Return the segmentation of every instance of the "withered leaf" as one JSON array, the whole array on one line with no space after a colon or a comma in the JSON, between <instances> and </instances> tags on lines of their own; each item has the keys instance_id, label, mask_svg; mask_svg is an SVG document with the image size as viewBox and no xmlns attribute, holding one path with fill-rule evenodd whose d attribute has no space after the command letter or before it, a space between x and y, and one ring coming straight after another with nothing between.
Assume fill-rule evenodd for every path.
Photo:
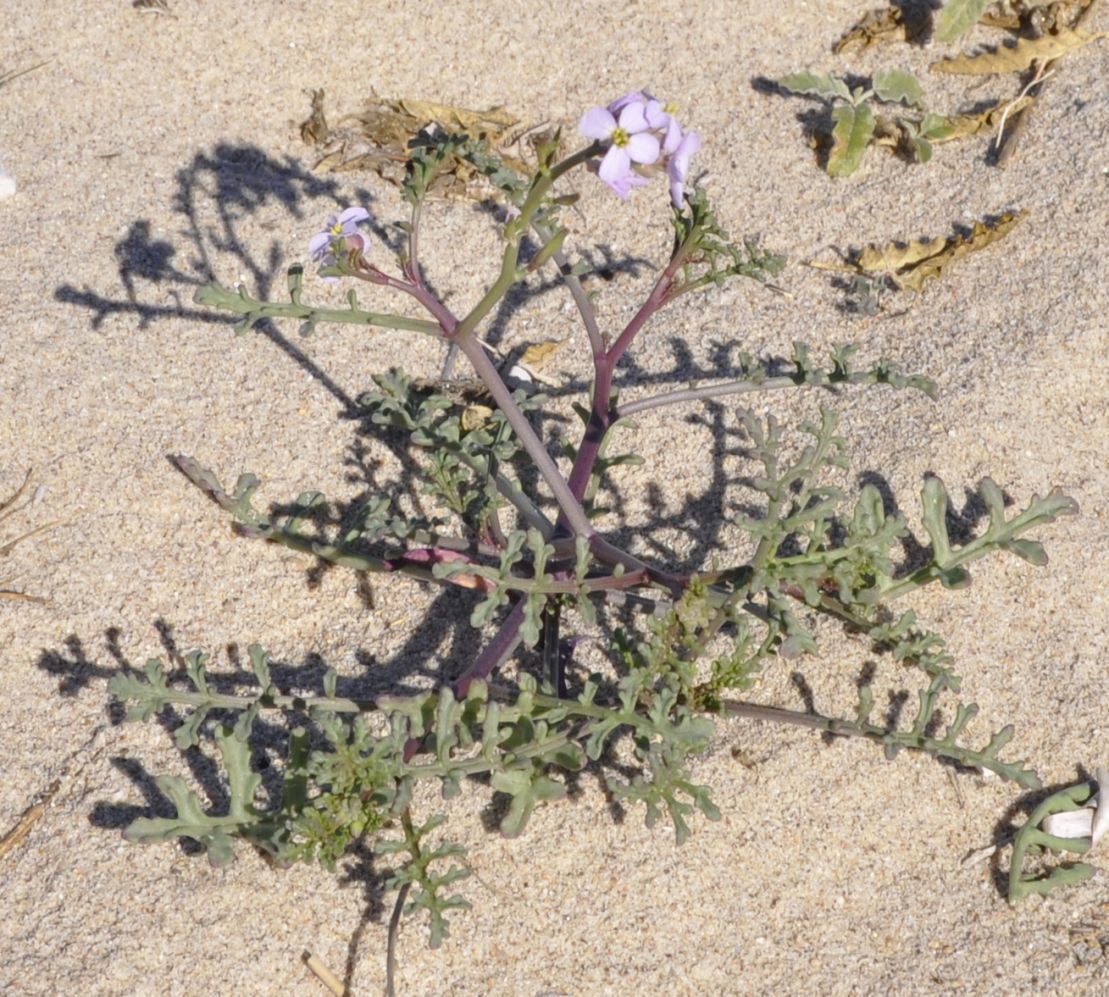
<instances>
[{"instance_id":1,"label":"withered leaf","mask_svg":"<svg viewBox=\"0 0 1109 997\"><path fill-rule=\"evenodd\" d=\"M478 137L488 134L500 134L506 129L520 123L518 119L507 112L502 105L482 111L418 100L401 99L394 102L386 101L382 103L406 114L414 119L422 121L424 125L436 122L450 129L457 129Z\"/></svg>"},{"instance_id":2,"label":"withered leaf","mask_svg":"<svg viewBox=\"0 0 1109 997\"><path fill-rule=\"evenodd\" d=\"M472 404L464 409L460 418L461 427L464 432L468 433L488 425L494 410L487 406L479 404Z\"/></svg>"},{"instance_id":3,"label":"withered leaf","mask_svg":"<svg viewBox=\"0 0 1109 997\"><path fill-rule=\"evenodd\" d=\"M841 54L856 46L860 49L865 49L881 41L899 38L904 41L905 33L901 8L893 6L871 10L846 32L833 47L834 54Z\"/></svg>"},{"instance_id":4,"label":"withered leaf","mask_svg":"<svg viewBox=\"0 0 1109 997\"><path fill-rule=\"evenodd\" d=\"M539 373L549 363L564 344L564 340L548 340L529 346L521 355L519 363L533 373Z\"/></svg>"},{"instance_id":5,"label":"withered leaf","mask_svg":"<svg viewBox=\"0 0 1109 997\"><path fill-rule=\"evenodd\" d=\"M1026 95L1011 101L1001 100L976 114L958 115L943 118L929 138L935 144L952 141L986 131L992 131L998 127L1005 115L1015 115L1034 102L1034 97Z\"/></svg>"},{"instance_id":6,"label":"withered leaf","mask_svg":"<svg viewBox=\"0 0 1109 997\"><path fill-rule=\"evenodd\" d=\"M920 292L926 279L939 279L944 268L965 255L983 249L1004 237L1028 212L1023 210L1016 213L1006 213L991 225L977 220L968 234L957 234L946 239L941 237L929 240L919 240L906 244L893 242L883 245L869 245L860 252L852 267L860 272L887 275L898 287Z\"/></svg>"},{"instance_id":7,"label":"withered leaf","mask_svg":"<svg viewBox=\"0 0 1109 997\"><path fill-rule=\"evenodd\" d=\"M311 91L313 113L301 126L301 135L306 143L324 146L323 154L313 168L318 172L345 172L371 170L387 181L399 186L403 183L410 142L421 130L438 126L452 133L463 132L473 138L485 140L508 166L523 173L533 172L534 155L529 157L539 143L553 141L558 131L548 124L524 126L502 106L478 110L420 100L371 98L360 113L342 118L336 126L329 127L323 113L323 91ZM488 196L488 189L478 182L478 175L469 163L457 158L439 172L431 189L432 193L449 196L474 197Z\"/></svg>"},{"instance_id":8,"label":"withered leaf","mask_svg":"<svg viewBox=\"0 0 1109 997\"><path fill-rule=\"evenodd\" d=\"M892 274L916 265L923 260L939 254L947 244L947 240L943 236L928 240L917 240L906 244L893 242L882 245L871 244L864 248L859 254L855 263L857 270L871 273Z\"/></svg>"},{"instance_id":9,"label":"withered leaf","mask_svg":"<svg viewBox=\"0 0 1109 997\"><path fill-rule=\"evenodd\" d=\"M1004 46L992 51L987 51L971 56L964 55L934 63L930 67L934 72L965 75L985 75L1025 71L1035 62L1048 62L1102 38L1109 37L1109 32L1088 33L1064 28L1036 39L1021 38L1011 47Z\"/></svg>"},{"instance_id":10,"label":"withered leaf","mask_svg":"<svg viewBox=\"0 0 1109 997\"><path fill-rule=\"evenodd\" d=\"M421 393L431 395L440 394L456 404L467 405L480 401L489 401L491 397L483 382L476 378L443 380L415 377L412 381L412 388Z\"/></svg>"},{"instance_id":11,"label":"withered leaf","mask_svg":"<svg viewBox=\"0 0 1109 997\"><path fill-rule=\"evenodd\" d=\"M1001 0L983 14L979 22L987 27L1018 31L1031 32L1036 36L1059 27L1075 27L1078 20L1093 0Z\"/></svg>"},{"instance_id":12,"label":"withered leaf","mask_svg":"<svg viewBox=\"0 0 1109 997\"><path fill-rule=\"evenodd\" d=\"M329 134L329 130L323 110L323 99L326 92L322 89L313 89L308 91L311 102L311 111L309 117L299 125L299 130L302 140L309 145L316 145L327 141Z\"/></svg>"},{"instance_id":13,"label":"withered leaf","mask_svg":"<svg viewBox=\"0 0 1109 997\"><path fill-rule=\"evenodd\" d=\"M885 148L891 151L895 151L902 146L905 136L903 124L899 119L878 114L875 121L875 125L870 144Z\"/></svg>"}]
</instances>

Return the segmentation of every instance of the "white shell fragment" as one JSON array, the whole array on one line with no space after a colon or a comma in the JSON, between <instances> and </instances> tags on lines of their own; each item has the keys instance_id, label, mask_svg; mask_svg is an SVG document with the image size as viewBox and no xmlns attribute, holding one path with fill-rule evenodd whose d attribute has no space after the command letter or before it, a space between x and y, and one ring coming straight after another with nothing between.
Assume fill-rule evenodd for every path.
<instances>
[{"instance_id":1,"label":"white shell fragment","mask_svg":"<svg viewBox=\"0 0 1109 997\"><path fill-rule=\"evenodd\" d=\"M1041 826L1044 832L1056 837L1071 839L1091 837L1094 810L1088 807L1084 807L1080 809L1051 814L1044 819Z\"/></svg>"},{"instance_id":2,"label":"white shell fragment","mask_svg":"<svg viewBox=\"0 0 1109 997\"><path fill-rule=\"evenodd\" d=\"M0 201L6 200L14 195L17 189L16 180L0 168Z\"/></svg>"},{"instance_id":3,"label":"white shell fragment","mask_svg":"<svg viewBox=\"0 0 1109 997\"><path fill-rule=\"evenodd\" d=\"M1077 810L1051 814L1043 820L1041 827L1044 832L1057 837L1073 839L1080 838L1087 839L1091 848L1096 846L1109 828L1109 805L1100 806L1101 799L1109 782L1109 768L1099 767L1094 775L1099 789L1091 798L1087 805Z\"/></svg>"}]
</instances>

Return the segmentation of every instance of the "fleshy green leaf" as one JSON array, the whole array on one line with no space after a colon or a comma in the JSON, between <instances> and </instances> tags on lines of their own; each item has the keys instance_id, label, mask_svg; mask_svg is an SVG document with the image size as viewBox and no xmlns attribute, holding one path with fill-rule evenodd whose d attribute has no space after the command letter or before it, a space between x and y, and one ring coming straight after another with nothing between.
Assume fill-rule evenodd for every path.
<instances>
[{"instance_id":1,"label":"fleshy green leaf","mask_svg":"<svg viewBox=\"0 0 1109 997\"><path fill-rule=\"evenodd\" d=\"M828 157L827 170L830 176L843 177L851 175L858 169L865 151L873 135L876 122L873 112L866 103L857 105L847 104L836 105L831 114L835 124L833 131L833 145Z\"/></svg>"},{"instance_id":2,"label":"fleshy green leaf","mask_svg":"<svg viewBox=\"0 0 1109 997\"><path fill-rule=\"evenodd\" d=\"M881 71L875 74L873 79L874 89L878 97L887 102L902 102L910 106L924 107L924 93L919 83L912 74L903 70L891 69Z\"/></svg>"},{"instance_id":3,"label":"fleshy green leaf","mask_svg":"<svg viewBox=\"0 0 1109 997\"><path fill-rule=\"evenodd\" d=\"M944 484L938 477L930 476L925 481L922 491L923 519L925 527L933 546L933 560L938 567L943 568L951 560L951 550L946 521L946 513L948 502L948 496Z\"/></svg>"},{"instance_id":4,"label":"fleshy green leaf","mask_svg":"<svg viewBox=\"0 0 1109 997\"><path fill-rule=\"evenodd\" d=\"M937 41L944 43L955 41L967 32L979 19L992 0L947 0L936 22L934 36Z\"/></svg>"},{"instance_id":5,"label":"fleshy green leaf","mask_svg":"<svg viewBox=\"0 0 1109 997\"><path fill-rule=\"evenodd\" d=\"M821 97L827 100L838 98L849 101L851 97L850 91L846 83L827 74L820 74L809 71L805 71L787 75L779 79L779 84L792 93Z\"/></svg>"},{"instance_id":6,"label":"fleshy green leaf","mask_svg":"<svg viewBox=\"0 0 1109 997\"><path fill-rule=\"evenodd\" d=\"M1042 566L1048 563L1048 556L1042 544L1036 541L1021 539L1016 539L1001 543L1001 548L1014 554L1035 566Z\"/></svg>"}]
</instances>

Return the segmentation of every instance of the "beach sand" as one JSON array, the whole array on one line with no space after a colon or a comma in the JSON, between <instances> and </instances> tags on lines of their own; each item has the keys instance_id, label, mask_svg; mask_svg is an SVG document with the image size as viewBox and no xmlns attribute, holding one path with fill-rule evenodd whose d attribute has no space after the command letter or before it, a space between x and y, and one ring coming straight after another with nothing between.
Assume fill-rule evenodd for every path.
<instances>
[{"instance_id":1,"label":"beach sand","mask_svg":"<svg viewBox=\"0 0 1109 997\"><path fill-rule=\"evenodd\" d=\"M1082 510L1039 531L1052 560L1039 570L1009 556L979 562L967 592L923 591L905 603L949 640L981 743L1005 722L1017 728L1009 752L1034 764L1048 788L1072 783L1107 761L1107 318L1109 311L1109 50L1104 40L1063 61L1007 169L988 164L984 137L941 147L923 168L871 149L857 177L835 181L819 170L799 119L817 106L758 85L804 67L867 76L886 65L913 69L941 110L1012 93L1012 81L968 82L927 73L940 48L895 44L837 57L829 47L866 6L845 0L789 4L702 2L463 4L168 0L169 17L115 1L6 4L0 71L48 63L0 88L0 161L17 188L0 206L0 455L0 494L36 470L35 503L3 524L0 545L26 528L59 522L0 561L0 584L48 601L0 601L0 831L27 829L0 860L0 989L9 994L324 994L300 958L309 949L360 994L381 992L391 894L383 892L380 860L357 854L335 876L315 866L278 870L246 846L225 870L175 844L134 846L120 836L128 821L164 805L152 777L171 772L211 786L213 762L176 751L166 724L121 725L105 686L118 670L199 646L211 652L213 672L234 670L253 641L307 686L328 667L377 689L386 676L457 668L480 638L465 625L469 599L406 581L374 584L370 610L352 574L231 533L226 516L183 478L166 456L189 453L228 482L245 470L260 476L259 509L314 488L342 501L398 470L387 449L345 412L375 374L394 366L433 378L443 358L439 345L414 334L326 326L304 339L290 321L236 338L224 317L191 303L207 275L280 299L286 270L336 207L363 203L382 226L406 217L399 193L370 173L312 174L317 154L298 135L311 88L324 88L333 121L375 93L481 108L503 103L524 122L565 121L572 142L581 111L643 85L681 104L683 119L705 139L695 162L725 228L790 256L780 295L745 281L683 301L657 318L630 354L624 397L685 383L726 347L768 357L856 342L861 363L885 357L937 380L939 400L884 388L757 397L754 406L793 427L835 403L852 463L845 484L880 474L922 540L918 494L926 472L945 480L957 511L987 473L1020 505L1060 485ZM1002 893L1008 855L966 866L962 857L993 840L1039 796L904 752L890 763L874 745L732 720L693 772L713 789L722 820L695 819L691 841L676 849L671 827L644 828L641 810L615 814L594 775L571 798L540 808L517 841L488 830L488 788L473 784L449 804L423 795L423 814L444 811L476 874L462 886L474 909L454 915L449 940L430 951L424 922L406 922L399 937L399 994L1091 994L1109 991L1109 901L1105 866L1086 884L1010 909ZM643 416L631 442L649 463L617 474L621 537L649 535L688 570L712 562L703 527L721 509L711 465L739 403ZM938 236L1013 209L1029 214L1002 243L962 260L920 294L890 294L876 316L847 313L833 275L795 264L877 240ZM662 184L619 204L593 177L576 175L571 243L648 262L597 286L601 318L611 327L632 314L670 245ZM476 300L498 267L499 243L490 220L465 202L434 202L425 213L424 265L457 313ZM849 716L868 647L827 627L824 654L778 664L752 693L759 701L803 710L796 671L821 710ZM550 338L569 339L546 375L561 386L587 374L585 343L564 291L533 295L493 333L505 350ZM886 666L877 709L917 678ZM1109 30L1103 4L1087 28Z\"/></svg>"}]
</instances>

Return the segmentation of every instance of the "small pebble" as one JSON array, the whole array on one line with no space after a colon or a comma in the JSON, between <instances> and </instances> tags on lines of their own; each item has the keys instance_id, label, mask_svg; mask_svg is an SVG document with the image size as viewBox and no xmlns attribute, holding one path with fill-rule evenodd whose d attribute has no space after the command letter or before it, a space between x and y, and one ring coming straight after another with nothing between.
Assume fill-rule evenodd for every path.
<instances>
[{"instance_id":1,"label":"small pebble","mask_svg":"<svg viewBox=\"0 0 1109 997\"><path fill-rule=\"evenodd\" d=\"M0 168L0 201L6 200L15 194L17 188L14 178L9 175Z\"/></svg>"}]
</instances>

